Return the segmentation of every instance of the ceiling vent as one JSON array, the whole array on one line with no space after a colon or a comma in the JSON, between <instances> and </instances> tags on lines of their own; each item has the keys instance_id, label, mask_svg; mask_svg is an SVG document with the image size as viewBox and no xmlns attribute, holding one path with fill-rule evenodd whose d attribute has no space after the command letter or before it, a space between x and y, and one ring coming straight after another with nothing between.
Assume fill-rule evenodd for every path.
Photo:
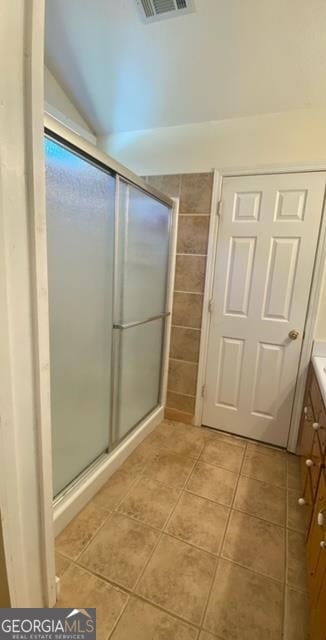
<instances>
[{"instance_id":1,"label":"ceiling vent","mask_svg":"<svg viewBox=\"0 0 326 640\"><path fill-rule=\"evenodd\" d=\"M135 0L141 13L142 18L144 22L151 22L183 15L187 13L194 12L194 0Z\"/></svg>"}]
</instances>

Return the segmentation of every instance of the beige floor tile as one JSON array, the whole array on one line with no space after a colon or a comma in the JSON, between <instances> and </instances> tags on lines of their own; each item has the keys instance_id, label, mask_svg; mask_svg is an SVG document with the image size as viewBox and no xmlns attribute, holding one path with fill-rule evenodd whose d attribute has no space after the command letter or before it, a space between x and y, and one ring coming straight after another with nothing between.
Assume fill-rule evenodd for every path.
<instances>
[{"instance_id":1,"label":"beige floor tile","mask_svg":"<svg viewBox=\"0 0 326 640\"><path fill-rule=\"evenodd\" d=\"M238 485L234 502L234 508L264 519L273 523L281 525L285 525L286 499L286 492L284 488L277 487L254 479L241 476Z\"/></svg>"},{"instance_id":2,"label":"beige floor tile","mask_svg":"<svg viewBox=\"0 0 326 640\"><path fill-rule=\"evenodd\" d=\"M144 468L151 460L155 453L155 448L154 444L150 440L150 436L147 436L144 441L139 444L136 448L128 457L122 465L119 470L126 472L129 475L135 476L139 476L143 472Z\"/></svg>"},{"instance_id":3,"label":"beige floor tile","mask_svg":"<svg viewBox=\"0 0 326 640\"><path fill-rule=\"evenodd\" d=\"M148 525L159 528L163 527L177 501L180 494L180 490L164 485L150 478L145 477L141 477L131 489L120 505L118 510L127 515L134 517Z\"/></svg>"},{"instance_id":4,"label":"beige floor tile","mask_svg":"<svg viewBox=\"0 0 326 640\"><path fill-rule=\"evenodd\" d=\"M115 511L104 525L81 557L79 562L89 569L118 584L129 589L133 588L159 537L160 533Z\"/></svg>"},{"instance_id":5,"label":"beige floor tile","mask_svg":"<svg viewBox=\"0 0 326 640\"><path fill-rule=\"evenodd\" d=\"M190 426L192 425L169 421L165 421L159 425L149 437L158 442L164 447L175 453L193 458L198 458L205 444L205 436L204 432L201 428Z\"/></svg>"},{"instance_id":6,"label":"beige floor tile","mask_svg":"<svg viewBox=\"0 0 326 640\"><path fill-rule=\"evenodd\" d=\"M118 469L109 479L100 491L96 495L93 500L95 503L103 508L110 510L115 508L120 502L126 494L135 480L135 477L131 474L122 469Z\"/></svg>"},{"instance_id":7,"label":"beige floor tile","mask_svg":"<svg viewBox=\"0 0 326 640\"><path fill-rule=\"evenodd\" d=\"M306 594L294 590L289 587L286 588L285 611L284 636L284 640L307 640L308 636L308 603Z\"/></svg>"},{"instance_id":8,"label":"beige floor tile","mask_svg":"<svg viewBox=\"0 0 326 640\"><path fill-rule=\"evenodd\" d=\"M199 636L199 640L213 640L217 638L218 637L206 631L202 630Z\"/></svg>"},{"instance_id":9,"label":"beige floor tile","mask_svg":"<svg viewBox=\"0 0 326 640\"><path fill-rule=\"evenodd\" d=\"M207 441L199 459L202 461L219 466L235 473L239 473L244 454L244 450L235 444L229 443L218 438L212 438Z\"/></svg>"},{"instance_id":10,"label":"beige floor tile","mask_svg":"<svg viewBox=\"0 0 326 640\"><path fill-rule=\"evenodd\" d=\"M281 581L284 580L284 531L281 527L240 512L232 511L222 551L223 557L227 558L268 577L274 578Z\"/></svg>"},{"instance_id":11,"label":"beige floor tile","mask_svg":"<svg viewBox=\"0 0 326 640\"><path fill-rule=\"evenodd\" d=\"M300 497L297 490L288 489L288 497L287 520L287 526L291 529L304 533L306 528L303 508L298 503L298 497Z\"/></svg>"},{"instance_id":12,"label":"beige floor tile","mask_svg":"<svg viewBox=\"0 0 326 640\"><path fill-rule=\"evenodd\" d=\"M179 454L175 454L167 450L162 450L156 453L151 463L146 467L145 472L146 476L147 476L177 488L182 488L186 482L194 465L194 461L190 458Z\"/></svg>"},{"instance_id":13,"label":"beige floor tile","mask_svg":"<svg viewBox=\"0 0 326 640\"><path fill-rule=\"evenodd\" d=\"M271 445L265 444L258 442L249 441L247 444L247 449L248 453L260 453L264 455L272 455L284 460L286 460L286 451L278 448Z\"/></svg>"},{"instance_id":14,"label":"beige floor tile","mask_svg":"<svg viewBox=\"0 0 326 640\"><path fill-rule=\"evenodd\" d=\"M210 555L185 543L165 535L163 535L137 587L137 592L171 612L195 624L199 624L202 617L211 582L214 574L215 564L215 559Z\"/></svg>"},{"instance_id":15,"label":"beige floor tile","mask_svg":"<svg viewBox=\"0 0 326 640\"><path fill-rule=\"evenodd\" d=\"M242 470L242 474L276 486L284 487L286 484L286 457L282 455L265 454L255 448L247 449Z\"/></svg>"},{"instance_id":16,"label":"beige floor tile","mask_svg":"<svg viewBox=\"0 0 326 640\"><path fill-rule=\"evenodd\" d=\"M224 560L220 559L203 626L225 640L281 640L283 590L282 585Z\"/></svg>"},{"instance_id":17,"label":"beige floor tile","mask_svg":"<svg viewBox=\"0 0 326 640\"><path fill-rule=\"evenodd\" d=\"M128 596L124 593L91 574L78 567L72 566L64 575L61 581L60 597L56 603L56 607L71 608L96 608L97 616L97 640L106 640L111 632L127 601Z\"/></svg>"},{"instance_id":18,"label":"beige floor tile","mask_svg":"<svg viewBox=\"0 0 326 640\"><path fill-rule=\"evenodd\" d=\"M68 525L59 535L56 540L56 550L72 559L76 559L108 516L108 512L93 502L90 502Z\"/></svg>"},{"instance_id":19,"label":"beige floor tile","mask_svg":"<svg viewBox=\"0 0 326 640\"><path fill-rule=\"evenodd\" d=\"M198 631L186 623L180 621L152 605L137 598L132 597L119 621L117 626L111 637L112 640L196 640Z\"/></svg>"},{"instance_id":20,"label":"beige floor tile","mask_svg":"<svg viewBox=\"0 0 326 640\"><path fill-rule=\"evenodd\" d=\"M289 488L295 490L300 494L302 489L301 475L300 464L300 460L299 456L288 454L287 457L287 482Z\"/></svg>"},{"instance_id":21,"label":"beige floor tile","mask_svg":"<svg viewBox=\"0 0 326 640\"><path fill-rule=\"evenodd\" d=\"M188 542L213 553L219 553L226 526L229 510L227 507L209 501L204 498L184 492L167 526L166 530L170 533Z\"/></svg>"},{"instance_id":22,"label":"beige floor tile","mask_svg":"<svg viewBox=\"0 0 326 640\"><path fill-rule=\"evenodd\" d=\"M237 479L237 475L229 471L209 464L198 462L187 484L187 489L192 492L230 507L232 501Z\"/></svg>"},{"instance_id":23,"label":"beige floor tile","mask_svg":"<svg viewBox=\"0 0 326 640\"><path fill-rule=\"evenodd\" d=\"M221 440L230 444L233 444L245 449L247 445L247 441L244 439L238 436L207 427L204 427L205 431L207 437L218 438Z\"/></svg>"},{"instance_id":24,"label":"beige floor tile","mask_svg":"<svg viewBox=\"0 0 326 640\"><path fill-rule=\"evenodd\" d=\"M55 560L56 576L58 577L62 577L63 575L71 565L70 561L66 558L58 553L55 553Z\"/></svg>"},{"instance_id":25,"label":"beige floor tile","mask_svg":"<svg viewBox=\"0 0 326 640\"><path fill-rule=\"evenodd\" d=\"M306 553L305 538L304 534L291 530L287 530L287 584L295 589L305 591L307 588Z\"/></svg>"}]
</instances>

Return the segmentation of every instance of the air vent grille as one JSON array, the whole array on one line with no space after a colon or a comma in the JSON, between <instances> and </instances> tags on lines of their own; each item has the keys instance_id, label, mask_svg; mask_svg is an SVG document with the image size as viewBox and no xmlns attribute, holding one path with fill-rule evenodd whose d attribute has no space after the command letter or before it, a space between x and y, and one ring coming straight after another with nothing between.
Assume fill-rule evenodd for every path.
<instances>
[{"instance_id":1,"label":"air vent grille","mask_svg":"<svg viewBox=\"0 0 326 640\"><path fill-rule=\"evenodd\" d=\"M141 4L142 4L145 15L147 18L155 16L155 12L151 2L150 0L142 0Z\"/></svg>"},{"instance_id":2,"label":"air vent grille","mask_svg":"<svg viewBox=\"0 0 326 640\"><path fill-rule=\"evenodd\" d=\"M176 10L176 6L173 0L152 0L152 1L156 14L160 14Z\"/></svg>"},{"instance_id":3,"label":"air vent grille","mask_svg":"<svg viewBox=\"0 0 326 640\"><path fill-rule=\"evenodd\" d=\"M179 16L194 11L194 0L135 0L141 12L141 16L145 22L151 22L165 18L170 18Z\"/></svg>"}]
</instances>

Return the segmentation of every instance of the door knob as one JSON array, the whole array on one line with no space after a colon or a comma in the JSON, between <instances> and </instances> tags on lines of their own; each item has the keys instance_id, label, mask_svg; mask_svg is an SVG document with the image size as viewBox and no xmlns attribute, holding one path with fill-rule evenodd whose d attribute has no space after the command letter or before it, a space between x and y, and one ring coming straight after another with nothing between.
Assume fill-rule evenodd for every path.
<instances>
[{"instance_id":1,"label":"door knob","mask_svg":"<svg viewBox=\"0 0 326 640\"><path fill-rule=\"evenodd\" d=\"M295 340L299 337L300 333L298 330L292 329L289 333L288 335L291 340Z\"/></svg>"}]
</instances>

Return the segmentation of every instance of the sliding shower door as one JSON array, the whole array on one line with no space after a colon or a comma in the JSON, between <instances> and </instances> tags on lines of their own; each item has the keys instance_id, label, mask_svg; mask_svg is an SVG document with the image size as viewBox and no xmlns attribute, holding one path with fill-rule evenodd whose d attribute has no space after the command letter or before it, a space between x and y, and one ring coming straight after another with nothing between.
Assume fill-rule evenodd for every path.
<instances>
[{"instance_id":1,"label":"sliding shower door","mask_svg":"<svg viewBox=\"0 0 326 640\"><path fill-rule=\"evenodd\" d=\"M52 138L45 139L47 207L49 294L52 422L54 489L55 496L69 484L96 459L108 449L111 414L111 357L112 337L115 189L115 176Z\"/></svg>"},{"instance_id":2,"label":"sliding shower door","mask_svg":"<svg viewBox=\"0 0 326 640\"><path fill-rule=\"evenodd\" d=\"M118 442L136 425L160 403L162 357L166 311L166 300L168 272L171 208L147 193L119 178L118 196L119 208L116 241L116 283L114 337L115 371L114 416L113 442Z\"/></svg>"},{"instance_id":3,"label":"sliding shower door","mask_svg":"<svg viewBox=\"0 0 326 640\"><path fill-rule=\"evenodd\" d=\"M161 404L164 339L166 323L170 233L172 209L168 199L167 203L135 176L134 184L106 167L106 157L88 144L84 152L79 150L79 138L66 134L72 144L63 140L50 132L45 138L48 257L52 435L54 496L58 496L78 478L96 461L105 457L124 437Z\"/></svg>"}]
</instances>

